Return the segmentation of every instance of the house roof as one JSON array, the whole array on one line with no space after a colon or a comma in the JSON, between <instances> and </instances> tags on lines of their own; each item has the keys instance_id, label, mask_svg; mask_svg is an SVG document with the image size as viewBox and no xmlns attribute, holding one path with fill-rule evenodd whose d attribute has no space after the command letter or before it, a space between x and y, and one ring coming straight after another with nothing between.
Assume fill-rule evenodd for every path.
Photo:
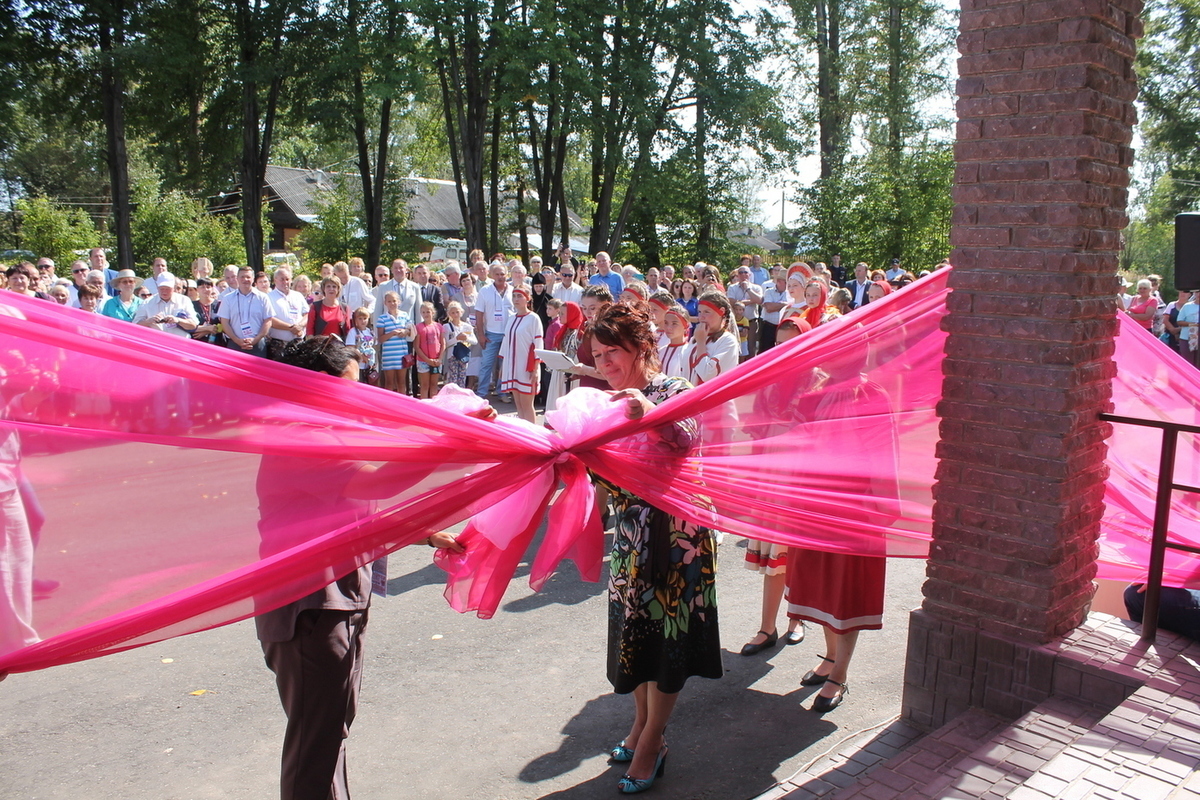
<instances>
[{"instance_id":1,"label":"house roof","mask_svg":"<svg viewBox=\"0 0 1200 800\"><path fill-rule=\"evenodd\" d=\"M405 193L406 208L409 219L408 228L415 233L438 233L453 236L463 230L464 226L454 182L411 176L399 179ZM316 220L319 209L317 201L320 192L333 189L335 182L342 174L317 170L267 165L265 180L268 189L299 223L310 223ZM568 211L569 222L574 230L583 230L583 224L578 215ZM515 200L506 196L504 204L507 216L514 216ZM530 197L536 200L536 194L529 192Z\"/></svg>"}]
</instances>

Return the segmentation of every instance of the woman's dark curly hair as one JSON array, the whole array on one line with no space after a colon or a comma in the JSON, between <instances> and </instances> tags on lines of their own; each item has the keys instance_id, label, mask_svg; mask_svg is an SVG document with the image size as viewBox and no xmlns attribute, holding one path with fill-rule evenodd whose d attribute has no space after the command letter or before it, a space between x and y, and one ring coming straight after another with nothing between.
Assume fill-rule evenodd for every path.
<instances>
[{"instance_id":1,"label":"woman's dark curly hair","mask_svg":"<svg viewBox=\"0 0 1200 800\"><path fill-rule=\"evenodd\" d=\"M336 336L315 336L304 339L294 339L285 346L281 355L281 362L308 370L322 372L338 377L342 377L350 361L356 361L357 351L353 348L348 347Z\"/></svg>"},{"instance_id":2,"label":"woman's dark curly hair","mask_svg":"<svg viewBox=\"0 0 1200 800\"><path fill-rule=\"evenodd\" d=\"M649 309L642 304L634 305L624 303L616 303L601 309L588 328L594 341L606 345L619 347L635 354L640 362L651 372L657 371L659 364L656 336L653 331Z\"/></svg>"}]
</instances>

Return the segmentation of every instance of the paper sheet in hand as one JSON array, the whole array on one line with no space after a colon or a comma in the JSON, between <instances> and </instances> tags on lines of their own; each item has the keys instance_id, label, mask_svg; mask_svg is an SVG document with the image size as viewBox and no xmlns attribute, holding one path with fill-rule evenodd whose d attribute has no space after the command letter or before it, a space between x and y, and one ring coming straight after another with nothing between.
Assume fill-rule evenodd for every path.
<instances>
[{"instance_id":1,"label":"paper sheet in hand","mask_svg":"<svg viewBox=\"0 0 1200 800\"><path fill-rule=\"evenodd\" d=\"M565 371L579 365L557 350L535 349L534 352L537 358L543 362L548 368L552 369Z\"/></svg>"}]
</instances>

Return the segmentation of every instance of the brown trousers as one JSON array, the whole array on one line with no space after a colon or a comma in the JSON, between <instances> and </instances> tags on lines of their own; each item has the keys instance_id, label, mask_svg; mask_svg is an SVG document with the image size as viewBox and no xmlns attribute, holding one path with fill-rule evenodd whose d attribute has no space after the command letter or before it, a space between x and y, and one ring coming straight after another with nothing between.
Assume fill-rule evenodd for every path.
<instances>
[{"instance_id":1,"label":"brown trousers","mask_svg":"<svg viewBox=\"0 0 1200 800\"><path fill-rule=\"evenodd\" d=\"M363 637L368 611L306 610L297 617L295 637L288 642L262 642L266 664L275 673L279 695L288 720L283 745L280 795L283 800L349 800L345 761L345 741L357 710L363 659Z\"/></svg>"}]
</instances>

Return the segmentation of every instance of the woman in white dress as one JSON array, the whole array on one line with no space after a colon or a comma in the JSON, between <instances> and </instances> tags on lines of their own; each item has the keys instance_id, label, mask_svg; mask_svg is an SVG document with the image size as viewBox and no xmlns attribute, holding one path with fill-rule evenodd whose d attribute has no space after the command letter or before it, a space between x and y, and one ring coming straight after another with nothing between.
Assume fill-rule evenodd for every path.
<instances>
[{"instance_id":1,"label":"woman in white dress","mask_svg":"<svg viewBox=\"0 0 1200 800\"><path fill-rule=\"evenodd\" d=\"M735 368L739 359L740 342L734 330L732 306L725 295L711 290L701 296L698 303L698 322L693 333L688 353L689 382L697 386Z\"/></svg>"},{"instance_id":2,"label":"woman in white dress","mask_svg":"<svg viewBox=\"0 0 1200 800\"><path fill-rule=\"evenodd\" d=\"M690 324L688 312L681 305L675 304L664 311L662 327L660 331L661 337L658 351L661 372L669 377L678 377L687 378L689 374L689 351L687 335Z\"/></svg>"},{"instance_id":3,"label":"woman in white dress","mask_svg":"<svg viewBox=\"0 0 1200 800\"><path fill-rule=\"evenodd\" d=\"M500 393L512 393L518 416L531 423L536 422L534 407L534 398L538 390L539 375L538 360L533 350L543 348L543 332L540 319L530 309L531 293L525 285L513 285L512 290L512 300L515 312L506 330L501 348L502 363Z\"/></svg>"}]
</instances>

